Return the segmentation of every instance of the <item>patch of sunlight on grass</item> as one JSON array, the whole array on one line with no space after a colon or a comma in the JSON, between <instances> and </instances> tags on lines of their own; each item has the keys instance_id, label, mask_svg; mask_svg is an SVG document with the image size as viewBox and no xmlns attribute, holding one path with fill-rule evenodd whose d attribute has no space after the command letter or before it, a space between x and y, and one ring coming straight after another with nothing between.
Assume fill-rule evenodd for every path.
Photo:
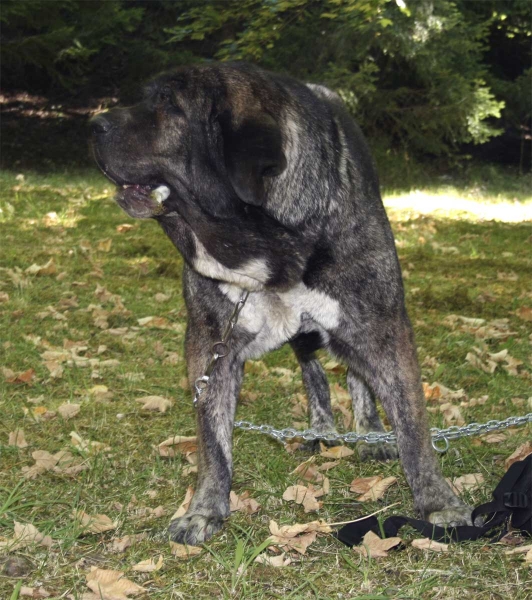
<instances>
[{"instance_id":1,"label":"patch of sunlight on grass","mask_svg":"<svg viewBox=\"0 0 532 600\"><path fill-rule=\"evenodd\" d=\"M387 210L396 216L404 218L414 218L420 215L429 215L453 219L476 221L497 221L511 223L518 223L532 220L532 198L524 202L498 201L490 197L476 199L464 198L457 189L455 193L447 189L445 193L431 192L417 190L402 194L392 194L384 196L384 204Z\"/></svg>"}]
</instances>

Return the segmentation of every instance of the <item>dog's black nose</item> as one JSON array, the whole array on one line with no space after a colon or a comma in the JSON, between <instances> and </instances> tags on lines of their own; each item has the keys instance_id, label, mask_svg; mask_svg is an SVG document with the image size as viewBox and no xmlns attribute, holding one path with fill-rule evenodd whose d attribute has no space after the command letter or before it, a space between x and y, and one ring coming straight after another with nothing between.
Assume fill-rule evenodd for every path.
<instances>
[{"instance_id":1,"label":"dog's black nose","mask_svg":"<svg viewBox=\"0 0 532 600\"><path fill-rule=\"evenodd\" d=\"M104 114L99 114L92 118L89 123L91 130L94 135L104 135L108 133L113 127L112 123L106 118Z\"/></svg>"}]
</instances>

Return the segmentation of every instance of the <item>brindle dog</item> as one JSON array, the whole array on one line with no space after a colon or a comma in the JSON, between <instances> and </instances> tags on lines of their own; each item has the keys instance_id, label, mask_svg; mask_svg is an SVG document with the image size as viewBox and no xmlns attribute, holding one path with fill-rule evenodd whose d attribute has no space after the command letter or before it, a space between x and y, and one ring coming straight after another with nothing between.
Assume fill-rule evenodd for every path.
<instances>
[{"instance_id":1,"label":"brindle dog","mask_svg":"<svg viewBox=\"0 0 532 600\"><path fill-rule=\"evenodd\" d=\"M469 524L471 510L456 497L442 476L431 445L413 333L405 308L402 280L392 232L381 201L377 176L365 139L336 94L325 87L303 83L241 63L192 66L161 75L145 88L144 100L130 108L116 108L91 119L93 155L105 175L119 187L117 202L131 217L156 219L184 258L184 293L187 309L186 356L191 383L204 373L213 343L219 340L235 304L245 289L251 292L234 332L230 353L218 362L197 407L199 454L197 489L187 514L170 523L169 535L175 541L198 545L220 529L228 514L232 472L232 436L234 415L245 362L289 342L299 360L308 397L311 426L324 433L335 430L326 376L314 352L324 347L348 366L347 385L352 396L357 432L384 431L374 403L378 396L397 435L397 449L419 514L437 524ZM394 447L361 447L370 458L394 458ZM158 200L152 192L164 190Z\"/></svg>"}]
</instances>

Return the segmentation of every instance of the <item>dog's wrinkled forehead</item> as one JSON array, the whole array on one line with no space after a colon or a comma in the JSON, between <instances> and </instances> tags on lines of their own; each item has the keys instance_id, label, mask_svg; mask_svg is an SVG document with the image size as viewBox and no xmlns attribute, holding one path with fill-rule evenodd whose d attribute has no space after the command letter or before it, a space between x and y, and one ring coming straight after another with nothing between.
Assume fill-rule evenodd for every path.
<instances>
[{"instance_id":1,"label":"dog's wrinkled forehead","mask_svg":"<svg viewBox=\"0 0 532 600\"><path fill-rule=\"evenodd\" d=\"M227 95L226 85L220 74L208 69L193 67L186 67L159 75L147 84L144 89L144 96L145 100L149 100L155 97L165 89L169 90L179 98L189 104L200 106L207 101L218 101Z\"/></svg>"}]
</instances>

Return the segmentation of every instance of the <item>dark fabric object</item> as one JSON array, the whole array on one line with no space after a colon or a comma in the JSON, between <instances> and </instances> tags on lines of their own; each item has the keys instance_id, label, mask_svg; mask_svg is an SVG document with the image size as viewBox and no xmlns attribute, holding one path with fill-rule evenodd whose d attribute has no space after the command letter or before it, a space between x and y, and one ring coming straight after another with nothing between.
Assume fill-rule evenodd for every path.
<instances>
[{"instance_id":1,"label":"dark fabric object","mask_svg":"<svg viewBox=\"0 0 532 600\"><path fill-rule=\"evenodd\" d=\"M523 460L514 463L500 481L493 493L493 501L476 507L472 514L473 522L482 517L484 521L483 526L463 526L448 528L436 526L426 521L400 516L389 517L382 523L382 532L376 517L372 517L346 525L334 534L340 541L350 547L360 544L368 531L372 531L379 536L394 537L404 525L409 525L426 537L439 542L475 540L488 535L496 535L491 541L498 541L508 530L509 524L513 529L532 536L532 454Z\"/></svg>"}]
</instances>

